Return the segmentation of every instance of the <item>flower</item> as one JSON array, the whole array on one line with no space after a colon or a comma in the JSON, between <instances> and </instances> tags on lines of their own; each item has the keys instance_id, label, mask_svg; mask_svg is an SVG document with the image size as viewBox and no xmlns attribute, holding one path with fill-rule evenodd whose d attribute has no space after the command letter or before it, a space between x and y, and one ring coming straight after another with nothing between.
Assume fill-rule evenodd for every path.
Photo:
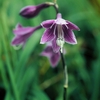
<instances>
[{"instance_id":1,"label":"flower","mask_svg":"<svg viewBox=\"0 0 100 100\"><path fill-rule=\"evenodd\" d=\"M21 9L21 10L19 14L24 17L27 18L31 18L37 16L38 14L41 10L50 6L48 3L44 3L36 6L34 6L30 5L32 6L27 6Z\"/></svg>"},{"instance_id":2,"label":"flower","mask_svg":"<svg viewBox=\"0 0 100 100\"><path fill-rule=\"evenodd\" d=\"M16 24L18 25L16 27L13 31L15 35L15 36L12 41L12 45L14 45L25 44L26 40L37 30L41 28L41 26L33 27L24 27L20 24Z\"/></svg>"},{"instance_id":3,"label":"flower","mask_svg":"<svg viewBox=\"0 0 100 100\"><path fill-rule=\"evenodd\" d=\"M71 22L67 20L62 19L62 17L60 13L58 13L57 16L58 17L54 20L55 19L49 20L44 21L41 23L42 27L46 29L43 35L42 36L40 43L43 44L47 42L52 42L52 45L54 52L58 52L61 48L61 52L64 44L64 42L66 42L70 44L77 44L77 41L75 36L73 32L73 30L79 30L78 26L77 26Z\"/></svg>"},{"instance_id":4,"label":"flower","mask_svg":"<svg viewBox=\"0 0 100 100\"><path fill-rule=\"evenodd\" d=\"M51 45L50 45L46 46L46 47L42 53L40 54L43 56L49 57L48 58L49 60L51 65L53 68L56 67L60 60L60 52L55 53L53 50Z\"/></svg>"}]
</instances>

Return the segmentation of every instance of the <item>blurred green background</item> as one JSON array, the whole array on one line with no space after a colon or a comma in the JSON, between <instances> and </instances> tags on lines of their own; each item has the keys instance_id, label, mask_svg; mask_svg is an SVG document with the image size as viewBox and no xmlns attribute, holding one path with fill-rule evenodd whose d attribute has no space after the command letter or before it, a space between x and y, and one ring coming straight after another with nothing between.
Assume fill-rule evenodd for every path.
<instances>
[{"instance_id":1,"label":"blurred green background","mask_svg":"<svg viewBox=\"0 0 100 100\"><path fill-rule=\"evenodd\" d=\"M47 58L46 57L42 57L39 55L43 50L45 46L40 44L40 39L44 31L44 29L38 31L30 37L25 46L24 49L23 49L19 47L15 47L11 46L11 41L14 36L13 32L12 31L15 27L17 23L21 23L24 26L35 26L39 25L42 21L49 19L54 19L56 15L55 11L53 7L50 7L40 12L40 14L36 17L32 19L26 19L19 16L19 11L24 7L30 5L36 5L48 1L46 0L0 0L0 100L62 100L63 90L63 73L62 64L60 61L59 64L56 68L52 68ZM67 52L65 56L66 63L68 67L69 82L68 93L68 100L100 100L100 0L57 0L58 6L59 4L59 9L62 14L63 18L68 20L74 23L79 26L80 30L79 32L75 31L75 34L77 38L79 44L75 45L65 44L66 52Z\"/></svg>"}]
</instances>

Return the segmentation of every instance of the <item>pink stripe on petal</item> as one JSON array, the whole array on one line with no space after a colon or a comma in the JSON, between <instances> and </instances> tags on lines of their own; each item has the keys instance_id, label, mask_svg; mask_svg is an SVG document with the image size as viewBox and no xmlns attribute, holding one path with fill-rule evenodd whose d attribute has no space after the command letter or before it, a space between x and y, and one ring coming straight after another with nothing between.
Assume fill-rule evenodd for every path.
<instances>
[{"instance_id":1,"label":"pink stripe on petal","mask_svg":"<svg viewBox=\"0 0 100 100\"><path fill-rule=\"evenodd\" d=\"M54 30L52 29L47 29L42 36L41 41L40 43L43 44L47 42L52 41L54 38Z\"/></svg>"},{"instance_id":2,"label":"pink stripe on petal","mask_svg":"<svg viewBox=\"0 0 100 100\"><path fill-rule=\"evenodd\" d=\"M13 30L14 34L19 35L23 35L31 33L33 33L34 29L35 28L29 27L24 27L22 28L18 28Z\"/></svg>"},{"instance_id":3,"label":"pink stripe on petal","mask_svg":"<svg viewBox=\"0 0 100 100\"><path fill-rule=\"evenodd\" d=\"M68 24L67 25L69 29L74 30L80 30L78 26L77 26L71 22L70 21L66 21Z\"/></svg>"},{"instance_id":4,"label":"pink stripe on petal","mask_svg":"<svg viewBox=\"0 0 100 100\"><path fill-rule=\"evenodd\" d=\"M48 20L44 21L41 23L42 27L46 28L50 28L54 22L54 20Z\"/></svg>"},{"instance_id":5,"label":"pink stripe on petal","mask_svg":"<svg viewBox=\"0 0 100 100\"><path fill-rule=\"evenodd\" d=\"M66 30L68 31L64 31L64 38L67 43L72 44L77 44L77 41L75 36L72 30Z\"/></svg>"}]
</instances>

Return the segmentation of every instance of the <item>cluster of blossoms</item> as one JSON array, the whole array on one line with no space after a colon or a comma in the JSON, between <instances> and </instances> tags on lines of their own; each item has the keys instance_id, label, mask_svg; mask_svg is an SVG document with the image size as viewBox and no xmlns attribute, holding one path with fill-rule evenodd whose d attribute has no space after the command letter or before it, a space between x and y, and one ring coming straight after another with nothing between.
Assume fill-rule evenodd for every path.
<instances>
[{"instance_id":1,"label":"cluster of blossoms","mask_svg":"<svg viewBox=\"0 0 100 100\"><path fill-rule=\"evenodd\" d=\"M55 67L58 63L60 58L60 50L62 54L63 52L63 46L65 42L71 44L77 44L77 41L75 36L73 32L73 30L79 30L78 26L77 26L71 22L67 20L63 19L61 13L57 13L56 19L47 20L42 22L39 26L33 27L24 27L20 24L19 23L13 31L15 35L15 36L12 41L12 45L14 45L25 44L25 43L30 36L34 33L36 32L34 31L41 29L41 28L45 28L45 31L43 35L42 36L40 43L43 44L47 43L48 44L48 42L52 45L47 45L46 47L42 53L40 54L47 57L51 60L50 61L51 65ZM20 14L21 16L30 19L28 18L32 18L38 15L40 11L51 6L55 6L54 5L53 3L45 3L35 6L31 6L23 7L25 8L21 9Z\"/></svg>"}]
</instances>

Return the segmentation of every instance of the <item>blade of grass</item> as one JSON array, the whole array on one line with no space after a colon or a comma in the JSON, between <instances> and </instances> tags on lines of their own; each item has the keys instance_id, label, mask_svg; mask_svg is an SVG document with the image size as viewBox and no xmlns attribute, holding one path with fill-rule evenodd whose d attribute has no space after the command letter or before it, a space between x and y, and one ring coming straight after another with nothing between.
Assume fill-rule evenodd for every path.
<instances>
[{"instance_id":1,"label":"blade of grass","mask_svg":"<svg viewBox=\"0 0 100 100\"><path fill-rule=\"evenodd\" d=\"M98 100L100 92L100 52L99 54L100 48L100 34L98 33L96 37L97 39L98 55L99 55L97 61L94 62L93 67L93 75L92 75L94 80L93 83L93 87L91 88L93 88L91 100Z\"/></svg>"},{"instance_id":2,"label":"blade of grass","mask_svg":"<svg viewBox=\"0 0 100 100\"><path fill-rule=\"evenodd\" d=\"M3 20L4 21L3 17L4 15L3 11L1 14L0 21L1 25L2 29L1 27L2 32L1 37L2 37L2 41L5 54L6 60L6 66L10 80L11 83L10 83L12 87L13 92L15 100L19 100L19 96L18 92L15 81L14 78L15 80L13 72L10 62L10 60L9 55L6 43L4 35L6 33L5 29L7 29L3 26L4 24Z\"/></svg>"},{"instance_id":3,"label":"blade of grass","mask_svg":"<svg viewBox=\"0 0 100 100\"><path fill-rule=\"evenodd\" d=\"M35 65L34 67L32 66L30 66L27 70L24 76L22 81L21 82L20 87L20 91L19 91L21 95L22 98L21 99L25 100L26 96L25 97L26 93L30 90L29 89L31 86L33 82L34 80L35 82L36 72L38 72L34 69ZM36 67L37 67L38 66L36 66ZM25 89L25 87L26 87L26 88Z\"/></svg>"},{"instance_id":4,"label":"blade of grass","mask_svg":"<svg viewBox=\"0 0 100 100\"><path fill-rule=\"evenodd\" d=\"M41 36L38 31L37 33L33 34L35 36L32 36L26 45L26 46L23 50L20 57L19 62L18 68L16 69L15 76L17 78L19 78L18 81L19 82L23 75L25 69L24 69L27 62L31 54L34 50L36 46L39 42L40 36ZM34 44L33 42L34 39Z\"/></svg>"}]
</instances>

